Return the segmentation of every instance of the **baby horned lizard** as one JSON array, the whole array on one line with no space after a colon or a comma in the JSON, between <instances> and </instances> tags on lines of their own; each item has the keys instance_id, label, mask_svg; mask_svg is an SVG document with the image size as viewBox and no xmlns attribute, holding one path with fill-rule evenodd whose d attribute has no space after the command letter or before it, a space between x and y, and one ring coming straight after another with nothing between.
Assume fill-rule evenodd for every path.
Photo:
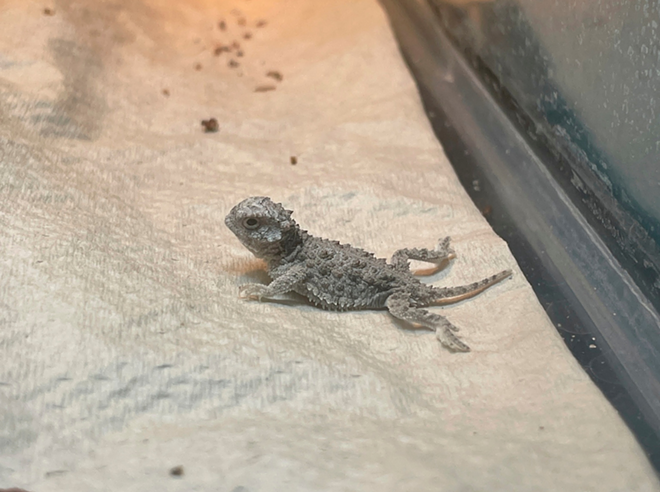
<instances>
[{"instance_id":1,"label":"baby horned lizard","mask_svg":"<svg viewBox=\"0 0 660 492\"><path fill-rule=\"evenodd\" d=\"M269 285L255 284L242 285L240 295L249 300L259 300L294 291L304 296L321 308L332 310L365 309L388 309L391 315L404 321L424 326L435 331L437 338L442 344L455 351L470 351L469 347L453 334L459 330L445 318L421 308L454 302L474 296L496 283L512 275L510 269L466 286L438 288L422 283L415 278L409 268L409 259L434 263L438 270L456 256L447 237L441 240L435 250L421 249L400 249L394 253L389 263L364 250L313 236L301 229L291 217L292 212L266 197L251 197L236 205L226 217L225 224L253 254L267 262L269 274L273 280Z\"/></svg>"}]
</instances>

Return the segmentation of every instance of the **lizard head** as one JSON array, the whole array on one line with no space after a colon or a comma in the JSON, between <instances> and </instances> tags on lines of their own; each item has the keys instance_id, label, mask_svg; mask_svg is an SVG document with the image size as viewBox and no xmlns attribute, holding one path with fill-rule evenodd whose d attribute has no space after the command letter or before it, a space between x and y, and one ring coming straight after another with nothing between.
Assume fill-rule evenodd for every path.
<instances>
[{"instance_id":1,"label":"lizard head","mask_svg":"<svg viewBox=\"0 0 660 492\"><path fill-rule=\"evenodd\" d=\"M296 223L291 217L292 212L285 209L281 204L275 203L268 197L249 197L233 207L225 219L226 226L234 233L244 246L256 256L269 261L283 257L288 251L293 236L297 236L298 227Z\"/></svg>"}]
</instances>

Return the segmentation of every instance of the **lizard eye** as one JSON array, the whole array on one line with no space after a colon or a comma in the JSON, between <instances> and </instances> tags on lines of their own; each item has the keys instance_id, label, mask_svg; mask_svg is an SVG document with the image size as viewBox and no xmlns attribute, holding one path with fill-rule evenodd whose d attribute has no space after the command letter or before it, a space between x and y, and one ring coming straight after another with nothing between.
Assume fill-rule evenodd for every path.
<instances>
[{"instance_id":1,"label":"lizard eye","mask_svg":"<svg viewBox=\"0 0 660 492\"><path fill-rule=\"evenodd\" d=\"M259 226L259 222L256 218L252 217L245 219L243 222L244 227L247 229L255 229Z\"/></svg>"}]
</instances>

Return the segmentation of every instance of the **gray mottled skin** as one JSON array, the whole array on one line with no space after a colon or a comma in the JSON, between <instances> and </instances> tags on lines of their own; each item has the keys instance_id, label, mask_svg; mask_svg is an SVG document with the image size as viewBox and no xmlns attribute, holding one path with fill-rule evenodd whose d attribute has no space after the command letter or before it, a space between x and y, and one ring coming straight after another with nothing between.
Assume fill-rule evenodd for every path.
<instances>
[{"instance_id":1,"label":"gray mottled skin","mask_svg":"<svg viewBox=\"0 0 660 492\"><path fill-rule=\"evenodd\" d=\"M469 347L453 334L459 329L442 316L427 311L422 307L451 303L474 296L496 283L512 275L512 271L507 270L477 282L460 287L438 288L420 282L409 269L409 259L433 262L439 270L456 256L449 245L450 237L441 240L435 250L421 249L402 249L395 252L389 263L366 251L333 241L315 237L302 230L291 217L292 212L266 197L251 197L236 205L225 218L226 225L253 254L267 262L269 274L273 280L269 285L255 284L243 285L240 289L241 296L249 300L262 300L293 291L306 297L319 307L330 310L387 309L396 318L434 330L438 339L442 344L455 351L470 351Z\"/></svg>"}]
</instances>

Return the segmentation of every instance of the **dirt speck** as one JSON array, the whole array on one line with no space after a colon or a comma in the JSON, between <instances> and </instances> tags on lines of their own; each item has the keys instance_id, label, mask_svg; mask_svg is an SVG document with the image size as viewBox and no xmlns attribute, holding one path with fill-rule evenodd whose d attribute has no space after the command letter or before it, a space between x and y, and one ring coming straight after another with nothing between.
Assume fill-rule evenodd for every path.
<instances>
[{"instance_id":1,"label":"dirt speck","mask_svg":"<svg viewBox=\"0 0 660 492\"><path fill-rule=\"evenodd\" d=\"M237 20L237 24L240 26L245 26L247 23L245 18L242 17Z\"/></svg>"},{"instance_id":2,"label":"dirt speck","mask_svg":"<svg viewBox=\"0 0 660 492\"><path fill-rule=\"evenodd\" d=\"M230 61L229 59L228 66L231 68L236 68L241 64L235 60L231 59Z\"/></svg>"},{"instance_id":3,"label":"dirt speck","mask_svg":"<svg viewBox=\"0 0 660 492\"><path fill-rule=\"evenodd\" d=\"M247 32L243 34L243 39L248 40L252 38L252 34L249 32Z\"/></svg>"},{"instance_id":4,"label":"dirt speck","mask_svg":"<svg viewBox=\"0 0 660 492\"><path fill-rule=\"evenodd\" d=\"M296 165L298 161L296 156L291 156L290 159L290 164L292 165Z\"/></svg>"},{"instance_id":5,"label":"dirt speck","mask_svg":"<svg viewBox=\"0 0 660 492\"><path fill-rule=\"evenodd\" d=\"M52 16L55 15L55 10L47 7L43 9L43 14L48 16Z\"/></svg>"},{"instance_id":6,"label":"dirt speck","mask_svg":"<svg viewBox=\"0 0 660 492\"><path fill-rule=\"evenodd\" d=\"M203 67L201 63L195 63L193 67L196 71L201 71Z\"/></svg>"},{"instance_id":7,"label":"dirt speck","mask_svg":"<svg viewBox=\"0 0 660 492\"><path fill-rule=\"evenodd\" d=\"M279 82L281 82L283 79L283 75L278 71L270 71L266 73L266 77L269 77Z\"/></svg>"},{"instance_id":8,"label":"dirt speck","mask_svg":"<svg viewBox=\"0 0 660 492\"><path fill-rule=\"evenodd\" d=\"M166 88L162 90L162 93L165 97L169 97L170 96L170 92L169 89Z\"/></svg>"},{"instance_id":9,"label":"dirt speck","mask_svg":"<svg viewBox=\"0 0 660 492\"><path fill-rule=\"evenodd\" d=\"M64 475L65 474L69 472L67 470L63 470L59 469L61 470L55 470L47 471L44 475L46 478L56 476Z\"/></svg>"},{"instance_id":10,"label":"dirt speck","mask_svg":"<svg viewBox=\"0 0 660 492\"><path fill-rule=\"evenodd\" d=\"M205 134L206 133L211 133L218 132L219 130L219 124L216 118L209 118L211 119L201 121L201 125L203 126Z\"/></svg>"},{"instance_id":11,"label":"dirt speck","mask_svg":"<svg viewBox=\"0 0 660 492\"><path fill-rule=\"evenodd\" d=\"M254 92L266 92L276 90L276 87L273 85L259 85L261 86L257 86L254 90Z\"/></svg>"},{"instance_id":12,"label":"dirt speck","mask_svg":"<svg viewBox=\"0 0 660 492\"><path fill-rule=\"evenodd\" d=\"M227 52L231 51L231 48L228 46L224 46L220 45L215 48L213 53L214 53L215 56L220 56L223 52Z\"/></svg>"},{"instance_id":13,"label":"dirt speck","mask_svg":"<svg viewBox=\"0 0 660 492\"><path fill-rule=\"evenodd\" d=\"M256 27L259 28L265 27L267 25L267 21L265 20L260 20L256 23Z\"/></svg>"},{"instance_id":14,"label":"dirt speck","mask_svg":"<svg viewBox=\"0 0 660 492\"><path fill-rule=\"evenodd\" d=\"M180 477L184 475L184 470L183 466L179 465L174 467L173 467L169 470L169 474L172 476L176 477Z\"/></svg>"},{"instance_id":15,"label":"dirt speck","mask_svg":"<svg viewBox=\"0 0 660 492\"><path fill-rule=\"evenodd\" d=\"M492 206L488 205L486 205L482 210L482 215L485 217L489 217L492 213Z\"/></svg>"},{"instance_id":16,"label":"dirt speck","mask_svg":"<svg viewBox=\"0 0 660 492\"><path fill-rule=\"evenodd\" d=\"M236 53L236 56L239 57L243 57L244 55L244 54L242 50L238 50Z\"/></svg>"},{"instance_id":17,"label":"dirt speck","mask_svg":"<svg viewBox=\"0 0 660 492\"><path fill-rule=\"evenodd\" d=\"M222 31L226 31L227 27L225 20L222 20L218 22L218 28Z\"/></svg>"}]
</instances>

